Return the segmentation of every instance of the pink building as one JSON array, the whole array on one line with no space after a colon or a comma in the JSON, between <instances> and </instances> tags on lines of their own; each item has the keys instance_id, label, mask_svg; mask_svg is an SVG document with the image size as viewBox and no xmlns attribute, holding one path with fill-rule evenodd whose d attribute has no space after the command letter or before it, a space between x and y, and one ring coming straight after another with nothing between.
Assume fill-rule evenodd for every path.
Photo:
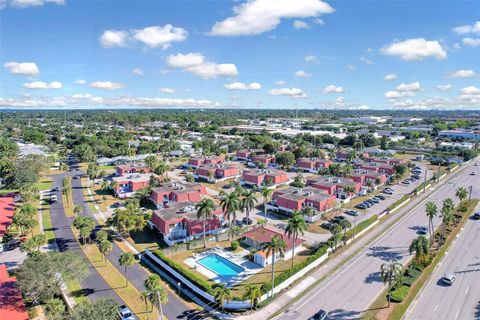
<instances>
[{"instance_id":1,"label":"pink building","mask_svg":"<svg viewBox=\"0 0 480 320\"><path fill-rule=\"evenodd\" d=\"M151 173L133 173L117 177L113 177L111 181L115 181L117 185L114 189L114 191L117 197L122 198L133 196L136 191L142 190L148 187L150 182L151 176L158 178L155 174Z\"/></svg>"},{"instance_id":2,"label":"pink building","mask_svg":"<svg viewBox=\"0 0 480 320\"><path fill-rule=\"evenodd\" d=\"M235 178L240 175L239 169L235 165L217 164L205 164L207 165L202 165L197 169L195 173L197 177L208 181L213 182L219 180L225 180Z\"/></svg>"},{"instance_id":3,"label":"pink building","mask_svg":"<svg viewBox=\"0 0 480 320\"><path fill-rule=\"evenodd\" d=\"M289 179L287 174L283 170L265 169L256 169L252 170L245 170L242 175L243 183L246 185L259 187L263 185L276 186L282 185L288 183Z\"/></svg>"},{"instance_id":4,"label":"pink building","mask_svg":"<svg viewBox=\"0 0 480 320\"><path fill-rule=\"evenodd\" d=\"M275 205L279 210L291 213L295 211L300 211L305 207L310 207L319 213L327 211L333 207L336 203L336 198L324 191L316 188L311 187L301 188L290 187L285 189L274 191L272 198Z\"/></svg>"},{"instance_id":5,"label":"pink building","mask_svg":"<svg viewBox=\"0 0 480 320\"><path fill-rule=\"evenodd\" d=\"M202 184L198 183L189 183L171 182L161 184L159 187L152 189L151 199L159 209L160 208L168 206L172 203L181 202L190 202L195 203L201 201L203 197L207 195L207 190Z\"/></svg>"},{"instance_id":6,"label":"pink building","mask_svg":"<svg viewBox=\"0 0 480 320\"><path fill-rule=\"evenodd\" d=\"M252 157L252 161L256 164L256 163L260 163L267 167L275 163L275 159L274 156L265 154L258 154L260 155L255 155Z\"/></svg>"},{"instance_id":7,"label":"pink building","mask_svg":"<svg viewBox=\"0 0 480 320\"><path fill-rule=\"evenodd\" d=\"M319 169L325 169L329 167L333 162L333 161L326 159L316 159L304 158L300 158L298 159L297 160L297 167L305 171L309 172L314 173L318 172Z\"/></svg>"},{"instance_id":8,"label":"pink building","mask_svg":"<svg viewBox=\"0 0 480 320\"><path fill-rule=\"evenodd\" d=\"M334 196L339 199L347 199L361 191L361 183L348 178L328 177L320 177L322 176L307 180L307 185L315 188L323 190L329 194Z\"/></svg>"},{"instance_id":9,"label":"pink building","mask_svg":"<svg viewBox=\"0 0 480 320\"><path fill-rule=\"evenodd\" d=\"M150 173L151 171L149 167L143 164L128 164L126 165L118 165L115 170L117 176L121 176L123 175L137 173Z\"/></svg>"},{"instance_id":10,"label":"pink building","mask_svg":"<svg viewBox=\"0 0 480 320\"><path fill-rule=\"evenodd\" d=\"M219 164L224 162L226 158L222 155L220 156L200 157L191 157L188 162L188 165L192 167L197 168L205 164Z\"/></svg>"},{"instance_id":11,"label":"pink building","mask_svg":"<svg viewBox=\"0 0 480 320\"><path fill-rule=\"evenodd\" d=\"M240 160L245 161L250 160L251 154L252 152L248 150L240 150L236 152L236 156L237 160Z\"/></svg>"}]
</instances>

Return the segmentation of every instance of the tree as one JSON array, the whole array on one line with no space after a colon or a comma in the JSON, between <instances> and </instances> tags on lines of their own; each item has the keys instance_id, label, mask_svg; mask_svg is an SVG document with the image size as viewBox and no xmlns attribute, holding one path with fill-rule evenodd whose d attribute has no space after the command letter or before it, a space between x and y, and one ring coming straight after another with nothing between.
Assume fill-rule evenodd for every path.
<instances>
[{"instance_id":1,"label":"tree","mask_svg":"<svg viewBox=\"0 0 480 320\"><path fill-rule=\"evenodd\" d=\"M55 299L51 299L46 302L45 310L48 317L48 319L57 320L61 320L64 316L65 310L65 306L64 302L60 299L59 299L53 298Z\"/></svg>"},{"instance_id":2,"label":"tree","mask_svg":"<svg viewBox=\"0 0 480 320\"><path fill-rule=\"evenodd\" d=\"M428 249L429 245L428 240L425 236L421 235L414 239L413 239L409 248L409 252L411 255L414 251L415 253L415 258L418 260L422 260L428 253Z\"/></svg>"},{"instance_id":3,"label":"tree","mask_svg":"<svg viewBox=\"0 0 480 320\"><path fill-rule=\"evenodd\" d=\"M155 155L150 155L145 158L145 163L149 168L151 172L155 171L158 161L158 160Z\"/></svg>"},{"instance_id":4,"label":"tree","mask_svg":"<svg viewBox=\"0 0 480 320\"><path fill-rule=\"evenodd\" d=\"M217 287L215 288L214 293L215 300L220 306L223 311L224 309L224 305L225 301L229 302L232 297L232 293L230 289L225 286L226 285L222 283Z\"/></svg>"},{"instance_id":5,"label":"tree","mask_svg":"<svg viewBox=\"0 0 480 320\"><path fill-rule=\"evenodd\" d=\"M91 180L92 180L98 177L99 175L99 168L96 162L92 162L88 164L87 169L87 174Z\"/></svg>"},{"instance_id":6,"label":"tree","mask_svg":"<svg viewBox=\"0 0 480 320\"><path fill-rule=\"evenodd\" d=\"M285 233L288 237L293 239L292 258L292 269L294 265L294 258L295 254L296 242L300 234L302 236L307 228L307 225L301 213L297 211L295 211L292 216L288 219L287 225L285 231Z\"/></svg>"},{"instance_id":7,"label":"tree","mask_svg":"<svg viewBox=\"0 0 480 320\"><path fill-rule=\"evenodd\" d=\"M232 241L233 229L234 224L235 226L236 215L236 211L239 209L240 203L238 195L235 191L228 194L222 190L220 193L221 198L220 203L223 212L230 224L229 229L229 240Z\"/></svg>"},{"instance_id":8,"label":"tree","mask_svg":"<svg viewBox=\"0 0 480 320\"><path fill-rule=\"evenodd\" d=\"M405 165L398 164L394 165L395 175L395 176L397 179L398 182L402 176L406 173L407 169Z\"/></svg>"},{"instance_id":9,"label":"tree","mask_svg":"<svg viewBox=\"0 0 480 320\"><path fill-rule=\"evenodd\" d=\"M107 180L103 180L101 184L101 185L100 189L105 192L106 191L109 189L110 185L108 181Z\"/></svg>"},{"instance_id":10,"label":"tree","mask_svg":"<svg viewBox=\"0 0 480 320\"><path fill-rule=\"evenodd\" d=\"M247 222L247 226L248 224L250 213L250 211L254 209L256 204L259 200L257 199L254 191L245 191L240 202L240 203L242 210L246 211Z\"/></svg>"},{"instance_id":11,"label":"tree","mask_svg":"<svg viewBox=\"0 0 480 320\"><path fill-rule=\"evenodd\" d=\"M298 176L295 176L294 180L290 185L298 188L302 188L306 186L305 185L303 182L302 177L301 175L296 175Z\"/></svg>"},{"instance_id":12,"label":"tree","mask_svg":"<svg viewBox=\"0 0 480 320\"><path fill-rule=\"evenodd\" d=\"M107 225L115 227L118 231L128 236L131 231L142 230L146 225L146 219L144 213L139 209L138 201L128 203L125 209L115 209L113 215L107 219Z\"/></svg>"},{"instance_id":13,"label":"tree","mask_svg":"<svg viewBox=\"0 0 480 320\"><path fill-rule=\"evenodd\" d=\"M430 245L434 244L433 243L433 235L434 229L433 220L436 215L437 217L437 210L438 212L437 206L436 204L432 202L428 202L426 205L426 214L429 220L430 241Z\"/></svg>"},{"instance_id":14,"label":"tree","mask_svg":"<svg viewBox=\"0 0 480 320\"><path fill-rule=\"evenodd\" d=\"M248 284L244 286L244 292L243 299L247 299L250 300L251 306L254 308L256 308L258 301L258 300L261 296L261 294L260 287Z\"/></svg>"},{"instance_id":15,"label":"tree","mask_svg":"<svg viewBox=\"0 0 480 320\"><path fill-rule=\"evenodd\" d=\"M195 181L195 179L193 175L191 174L187 174L185 177L186 182L191 183Z\"/></svg>"},{"instance_id":16,"label":"tree","mask_svg":"<svg viewBox=\"0 0 480 320\"><path fill-rule=\"evenodd\" d=\"M104 298L100 298L93 301L87 300L81 303L75 307L70 313L69 320L117 320L119 316L118 313L119 304L115 298L109 297Z\"/></svg>"},{"instance_id":17,"label":"tree","mask_svg":"<svg viewBox=\"0 0 480 320\"><path fill-rule=\"evenodd\" d=\"M112 190L114 196L116 197L117 194L116 191L118 188L118 182L116 180L112 180L110 183L110 187Z\"/></svg>"},{"instance_id":18,"label":"tree","mask_svg":"<svg viewBox=\"0 0 480 320\"><path fill-rule=\"evenodd\" d=\"M104 230L99 230L96 234L96 238L97 242L101 242L109 240L108 239L108 233Z\"/></svg>"},{"instance_id":19,"label":"tree","mask_svg":"<svg viewBox=\"0 0 480 320\"><path fill-rule=\"evenodd\" d=\"M388 284L388 292L387 296L388 302L388 307L390 307L390 292L392 288L393 283L398 283L402 276L402 264L398 263L396 259L394 259L388 263L383 263L381 266L381 276L384 283L384 284Z\"/></svg>"},{"instance_id":20,"label":"tree","mask_svg":"<svg viewBox=\"0 0 480 320\"><path fill-rule=\"evenodd\" d=\"M456 191L456 192L455 196L462 202L467 198L468 194L467 190L463 187L459 187Z\"/></svg>"},{"instance_id":21,"label":"tree","mask_svg":"<svg viewBox=\"0 0 480 320\"><path fill-rule=\"evenodd\" d=\"M276 162L281 165L283 169L287 168L295 164L295 156L292 152L288 151L284 151L286 152L281 152L276 154L275 159L276 157Z\"/></svg>"},{"instance_id":22,"label":"tree","mask_svg":"<svg viewBox=\"0 0 480 320\"><path fill-rule=\"evenodd\" d=\"M347 219L342 219L344 220L339 220L339 223L342 228L343 232L343 235L345 239L345 234L347 229L351 228L352 226L351 222Z\"/></svg>"},{"instance_id":23,"label":"tree","mask_svg":"<svg viewBox=\"0 0 480 320\"><path fill-rule=\"evenodd\" d=\"M127 268L134 265L135 261L134 255L129 252L126 252L121 254L118 261L120 266L124 266L125 282L125 287L129 286L128 285L127 272Z\"/></svg>"},{"instance_id":24,"label":"tree","mask_svg":"<svg viewBox=\"0 0 480 320\"><path fill-rule=\"evenodd\" d=\"M333 250L335 251L337 247L338 236L342 230L342 226L340 224L334 223L330 226L330 227L329 231L331 232L333 240Z\"/></svg>"},{"instance_id":25,"label":"tree","mask_svg":"<svg viewBox=\"0 0 480 320\"><path fill-rule=\"evenodd\" d=\"M74 219L73 224L73 226L78 230L80 238L82 239L82 243L85 244L87 239L90 239L90 236L95 227L96 224L94 219L90 217L84 216L78 216Z\"/></svg>"},{"instance_id":26,"label":"tree","mask_svg":"<svg viewBox=\"0 0 480 320\"><path fill-rule=\"evenodd\" d=\"M112 251L113 247L111 242L109 241L102 241L98 243L98 247L100 252L102 253L104 260L105 264L106 262L106 255Z\"/></svg>"},{"instance_id":27,"label":"tree","mask_svg":"<svg viewBox=\"0 0 480 320\"><path fill-rule=\"evenodd\" d=\"M285 251L287 246L286 242L278 235L273 236L273 237L270 242L267 242L263 244L263 250L265 250L266 254L266 260L271 254L272 258L272 262L271 285L271 298L273 295L275 283L274 281L275 279L275 266L276 258L277 254L278 256L282 255Z\"/></svg>"},{"instance_id":28,"label":"tree","mask_svg":"<svg viewBox=\"0 0 480 320\"><path fill-rule=\"evenodd\" d=\"M83 207L81 205L77 204L76 204L73 209L73 211L75 215L76 216L82 213L83 211Z\"/></svg>"},{"instance_id":29,"label":"tree","mask_svg":"<svg viewBox=\"0 0 480 320\"><path fill-rule=\"evenodd\" d=\"M37 220L28 213L23 213L22 211L18 211L13 217L12 222L12 224L19 228L20 230L21 235L24 236L28 231L32 231L34 227L38 224Z\"/></svg>"},{"instance_id":30,"label":"tree","mask_svg":"<svg viewBox=\"0 0 480 320\"><path fill-rule=\"evenodd\" d=\"M156 274L152 274L145 280L144 284L147 289L151 292L152 303L158 307L160 312L160 319L163 319L163 310L162 305L168 303L168 296L166 291L163 285L162 286L162 281L160 277Z\"/></svg>"},{"instance_id":31,"label":"tree","mask_svg":"<svg viewBox=\"0 0 480 320\"><path fill-rule=\"evenodd\" d=\"M20 245L20 250L23 252L27 252L29 256L37 254L40 250L41 246L47 243L46 235L42 234L36 234L38 235L34 235Z\"/></svg>"},{"instance_id":32,"label":"tree","mask_svg":"<svg viewBox=\"0 0 480 320\"><path fill-rule=\"evenodd\" d=\"M70 176L67 176L63 178L62 185L62 190L63 194L66 196L68 202L70 201L69 198L70 193L71 195L72 181Z\"/></svg>"},{"instance_id":33,"label":"tree","mask_svg":"<svg viewBox=\"0 0 480 320\"><path fill-rule=\"evenodd\" d=\"M196 204L197 213L197 217L198 219L202 219L203 235L204 247L206 248L207 247L206 238L206 231L205 227L206 221L212 217L212 214L215 208L215 205L212 199L205 198Z\"/></svg>"},{"instance_id":34,"label":"tree","mask_svg":"<svg viewBox=\"0 0 480 320\"><path fill-rule=\"evenodd\" d=\"M147 315L147 320L149 320L149 314L151 311L149 313L148 307L148 303L150 299L151 292L147 291L149 290L145 290L141 292L140 296L141 300L145 303L145 312Z\"/></svg>"},{"instance_id":35,"label":"tree","mask_svg":"<svg viewBox=\"0 0 480 320\"><path fill-rule=\"evenodd\" d=\"M260 189L260 193L263 197L264 203L264 213L266 223L268 221L267 216L267 206L271 196L273 194L273 190L268 188L269 187L262 187L261 191Z\"/></svg>"},{"instance_id":36,"label":"tree","mask_svg":"<svg viewBox=\"0 0 480 320\"><path fill-rule=\"evenodd\" d=\"M388 148L388 137L384 135L383 135L381 139L380 148L383 150L387 150Z\"/></svg>"}]
</instances>

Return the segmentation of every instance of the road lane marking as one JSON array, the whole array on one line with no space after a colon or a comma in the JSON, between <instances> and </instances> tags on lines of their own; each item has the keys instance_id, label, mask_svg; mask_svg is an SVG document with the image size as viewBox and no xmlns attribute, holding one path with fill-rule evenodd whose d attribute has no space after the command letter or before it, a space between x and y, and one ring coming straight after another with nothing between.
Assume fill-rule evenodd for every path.
<instances>
[{"instance_id":1,"label":"road lane marking","mask_svg":"<svg viewBox=\"0 0 480 320\"><path fill-rule=\"evenodd\" d=\"M434 309L433 312L437 312L436 311L438 308L438 304L437 304Z\"/></svg>"},{"instance_id":2,"label":"road lane marking","mask_svg":"<svg viewBox=\"0 0 480 320\"><path fill-rule=\"evenodd\" d=\"M460 312L460 310L458 310L455 316L455 320L457 320Z\"/></svg>"},{"instance_id":3,"label":"road lane marking","mask_svg":"<svg viewBox=\"0 0 480 320\"><path fill-rule=\"evenodd\" d=\"M468 286L465 293L467 296L469 289L469 287Z\"/></svg>"}]
</instances>

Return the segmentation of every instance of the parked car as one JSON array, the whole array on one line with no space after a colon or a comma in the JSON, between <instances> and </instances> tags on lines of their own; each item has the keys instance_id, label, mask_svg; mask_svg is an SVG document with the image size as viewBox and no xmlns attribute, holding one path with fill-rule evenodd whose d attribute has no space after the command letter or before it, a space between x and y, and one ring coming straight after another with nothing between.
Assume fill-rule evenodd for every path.
<instances>
[{"instance_id":1,"label":"parked car","mask_svg":"<svg viewBox=\"0 0 480 320\"><path fill-rule=\"evenodd\" d=\"M332 223L335 223L339 224L341 221L346 220L346 217L342 216L338 216L329 221Z\"/></svg>"},{"instance_id":2,"label":"parked car","mask_svg":"<svg viewBox=\"0 0 480 320\"><path fill-rule=\"evenodd\" d=\"M240 227L244 225L244 222L240 220L236 220L235 223L236 225Z\"/></svg>"},{"instance_id":3,"label":"parked car","mask_svg":"<svg viewBox=\"0 0 480 320\"><path fill-rule=\"evenodd\" d=\"M385 194L392 195L394 194L394 190L389 188L385 188L385 189L381 191Z\"/></svg>"},{"instance_id":4,"label":"parked car","mask_svg":"<svg viewBox=\"0 0 480 320\"><path fill-rule=\"evenodd\" d=\"M359 214L359 212L354 210L346 210L345 213L352 216L358 216Z\"/></svg>"},{"instance_id":5,"label":"parked car","mask_svg":"<svg viewBox=\"0 0 480 320\"><path fill-rule=\"evenodd\" d=\"M59 191L59 187L56 187L50 190L53 192L58 192Z\"/></svg>"},{"instance_id":6,"label":"parked car","mask_svg":"<svg viewBox=\"0 0 480 320\"><path fill-rule=\"evenodd\" d=\"M368 208L367 207L365 204L361 203L359 205L358 203L355 207L355 208L364 210Z\"/></svg>"},{"instance_id":7,"label":"parked car","mask_svg":"<svg viewBox=\"0 0 480 320\"><path fill-rule=\"evenodd\" d=\"M408 180L404 180L400 183L408 185L412 183L412 181L407 179Z\"/></svg>"},{"instance_id":8,"label":"parked car","mask_svg":"<svg viewBox=\"0 0 480 320\"><path fill-rule=\"evenodd\" d=\"M113 208L117 208L122 206L123 205L119 202L116 202L112 204L111 207Z\"/></svg>"},{"instance_id":9,"label":"parked car","mask_svg":"<svg viewBox=\"0 0 480 320\"><path fill-rule=\"evenodd\" d=\"M471 175L476 175L476 171L474 171L469 174Z\"/></svg>"},{"instance_id":10,"label":"parked car","mask_svg":"<svg viewBox=\"0 0 480 320\"><path fill-rule=\"evenodd\" d=\"M330 230L332 225L331 223L327 222L324 223L323 222L320 226L325 229L328 230Z\"/></svg>"},{"instance_id":11,"label":"parked car","mask_svg":"<svg viewBox=\"0 0 480 320\"><path fill-rule=\"evenodd\" d=\"M244 217L242 220L243 223L249 225L253 224L253 220L250 218L249 217L247 221L247 217Z\"/></svg>"},{"instance_id":12,"label":"parked car","mask_svg":"<svg viewBox=\"0 0 480 320\"><path fill-rule=\"evenodd\" d=\"M132 313L130 309L127 306L123 305L119 307L118 310L120 318L120 319L125 320L135 320L135 318Z\"/></svg>"},{"instance_id":13,"label":"parked car","mask_svg":"<svg viewBox=\"0 0 480 320\"><path fill-rule=\"evenodd\" d=\"M380 201L380 200L374 197L370 198L369 200L374 202L375 203L379 203Z\"/></svg>"},{"instance_id":14,"label":"parked car","mask_svg":"<svg viewBox=\"0 0 480 320\"><path fill-rule=\"evenodd\" d=\"M428 232L428 228L424 226L420 227L419 227L417 231L417 234L422 235L426 235Z\"/></svg>"},{"instance_id":15,"label":"parked car","mask_svg":"<svg viewBox=\"0 0 480 320\"><path fill-rule=\"evenodd\" d=\"M53 203L53 202L57 202L57 200L58 200L56 195L51 195L50 198L50 202Z\"/></svg>"},{"instance_id":16,"label":"parked car","mask_svg":"<svg viewBox=\"0 0 480 320\"><path fill-rule=\"evenodd\" d=\"M472 217L474 219L479 220L480 218L480 211L478 211L474 213Z\"/></svg>"},{"instance_id":17,"label":"parked car","mask_svg":"<svg viewBox=\"0 0 480 320\"><path fill-rule=\"evenodd\" d=\"M376 195L375 197L383 201L383 200L387 199L382 195Z\"/></svg>"},{"instance_id":18,"label":"parked car","mask_svg":"<svg viewBox=\"0 0 480 320\"><path fill-rule=\"evenodd\" d=\"M327 320L328 318L328 313L324 310L320 310L311 317L310 316L309 320Z\"/></svg>"},{"instance_id":19,"label":"parked car","mask_svg":"<svg viewBox=\"0 0 480 320\"><path fill-rule=\"evenodd\" d=\"M448 273L446 273L441 279L444 284L449 285L449 286L453 284L456 278L454 274Z\"/></svg>"}]
</instances>

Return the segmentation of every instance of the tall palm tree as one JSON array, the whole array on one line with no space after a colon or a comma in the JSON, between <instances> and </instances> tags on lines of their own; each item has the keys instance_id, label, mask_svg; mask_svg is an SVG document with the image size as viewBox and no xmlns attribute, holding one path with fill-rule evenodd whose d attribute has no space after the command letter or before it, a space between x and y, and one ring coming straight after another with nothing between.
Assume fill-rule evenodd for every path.
<instances>
[{"instance_id":1,"label":"tall palm tree","mask_svg":"<svg viewBox=\"0 0 480 320\"><path fill-rule=\"evenodd\" d=\"M450 198L446 198L445 200L444 198L442 205L443 203L443 207L447 207L451 209L452 211L455 207L455 205L452 199Z\"/></svg>"},{"instance_id":2,"label":"tall palm tree","mask_svg":"<svg viewBox=\"0 0 480 320\"><path fill-rule=\"evenodd\" d=\"M272 258L272 266L271 289L271 296L273 296L274 289L275 283L274 285L275 275L275 269L276 255L280 256L281 255L285 252L287 245L285 241L278 235L274 235L270 242L267 242L263 244L263 250L265 250L266 254L266 260L271 254Z\"/></svg>"},{"instance_id":3,"label":"tall palm tree","mask_svg":"<svg viewBox=\"0 0 480 320\"><path fill-rule=\"evenodd\" d=\"M75 205L74 206L73 211L75 216L79 215L83 210L83 207L81 205L77 204Z\"/></svg>"},{"instance_id":4,"label":"tall palm tree","mask_svg":"<svg viewBox=\"0 0 480 320\"><path fill-rule=\"evenodd\" d=\"M216 302L220 305L221 309L224 310L224 303L225 301L229 302L232 297L232 293L230 289L228 288L222 283L217 287L215 289L214 294Z\"/></svg>"},{"instance_id":5,"label":"tall palm tree","mask_svg":"<svg viewBox=\"0 0 480 320\"><path fill-rule=\"evenodd\" d=\"M118 182L116 180L112 180L110 183L110 187L112 190L114 195L116 195L116 191L118 187Z\"/></svg>"},{"instance_id":6,"label":"tall palm tree","mask_svg":"<svg viewBox=\"0 0 480 320\"><path fill-rule=\"evenodd\" d=\"M246 211L247 222L247 226L248 224L250 212L252 210L255 208L255 204L259 201L257 199L254 191L245 191L240 202L242 210Z\"/></svg>"},{"instance_id":7,"label":"tall palm tree","mask_svg":"<svg viewBox=\"0 0 480 320\"><path fill-rule=\"evenodd\" d=\"M158 161L155 155L150 155L145 158L145 163L149 168L152 173L155 169Z\"/></svg>"},{"instance_id":8,"label":"tall palm tree","mask_svg":"<svg viewBox=\"0 0 480 320\"><path fill-rule=\"evenodd\" d=\"M49 319L61 319L64 315L65 310L65 306L64 302L60 299L51 299L46 302L46 307L45 309Z\"/></svg>"},{"instance_id":9,"label":"tall palm tree","mask_svg":"<svg viewBox=\"0 0 480 320\"><path fill-rule=\"evenodd\" d=\"M229 240L231 240L232 239L233 229L235 223L236 217L236 212L239 208L240 207L240 203L238 195L235 191L228 194L223 191L220 193L221 199L220 204L225 216L227 216L230 225L229 228Z\"/></svg>"},{"instance_id":10,"label":"tall palm tree","mask_svg":"<svg viewBox=\"0 0 480 320\"><path fill-rule=\"evenodd\" d=\"M390 292L392 288L393 283L397 282L401 279L402 275L402 266L395 258L388 263L385 263L381 265L381 276L384 283L384 284L388 284L388 292L387 296L388 302L388 307L390 307Z\"/></svg>"},{"instance_id":11,"label":"tall palm tree","mask_svg":"<svg viewBox=\"0 0 480 320\"><path fill-rule=\"evenodd\" d=\"M163 309L162 305L168 303L168 296L166 291L162 283L160 276L156 274L151 274L144 282L144 286L152 293L151 297L153 300L152 302L159 308L160 314L160 319L163 320Z\"/></svg>"},{"instance_id":12,"label":"tall palm tree","mask_svg":"<svg viewBox=\"0 0 480 320\"><path fill-rule=\"evenodd\" d=\"M145 290L141 292L140 296L141 300L145 303L145 312L147 316L147 320L149 320L149 314L151 311L149 313L148 307L148 303L150 298L151 292L147 291L149 290Z\"/></svg>"},{"instance_id":13,"label":"tall palm tree","mask_svg":"<svg viewBox=\"0 0 480 320\"><path fill-rule=\"evenodd\" d=\"M17 214L21 214L26 216L29 217L33 217L38 213L38 209L33 206L33 205L29 203L24 203L26 204L22 204L16 211L17 211Z\"/></svg>"},{"instance_id":14,"label":"tall palm tree","mask_svg":"<svg viewBox=\"0 0 480 320\"><path fill-rule=\"evenodd\" d=\"M260 287L248 284L244 287L244 292L243 299L249 299L252 307L255 308L258 300L261 296L261 294Z\"/></svg>"},{"instance_id":15,"label":"tall palm tree","mask_svg":"<svg viewBox=\"0 0 480 320\"><path fill-rule=\"evenodd\" d=\"M125 282L125 287L129 286L128 285L127 272L127 268L134 265L135 261L134 255L129 252L124 252L126 253L121 254L118 261L120 266L124 266Z\"/></svg>"},{"instance_id":16,"label":"tall palm tree","mask_svg":"<svg viewBox=\"0 0 480 320\"><path fill-rule=\"evenodd\" d=\"M434 230L433 219L436 215L437 216L438 209L436 204L432 202L428 202L426 205L426 214L429 220L430 241L430 245L434 244L433 243L433 234Z\"/></svg>"},{"instance_id":17,"label":"tall palm tree","mask_svg":"<svg viewBox=\"0 0 480 320\"><path fill-rule=\"evenodd\" d=\"M69 196L71 191L72 185L72 181L70 176L67 176L63 178L62 185L62 190L66 197L68 202L70 201Z\"/></svg>"},{"instance_id":18,"label":"tall palm tree","mask_svg":"<svg viewBox=\"0 0 480 320\"><path fill-rule=\"evenodd\" d=\"M329 229L332 235L333 239L333 251L335 251L337 247L337 236L342 230L342 226L339 224L335 223L331 225L330 229Z\"/></svg>"},{"instance_id":19,"label":"tall palm tree","mask_svg":"<svg viewBox=\"0 0 480 320\"><path fill-rule=\"evenodd\" d=\"M203 235L204 247L206 248L207 247L206 238L206 232L205 227L206 221L212 217L212 214L215 208L215 205L212 199L205 198L196 204L197 213L197 217L198 219L202 219Z\"/></svg>"},{"instance_id":20,"label":"tall palm tree","mask_svg":"<svg viewBox=\"0 0 480 320\"><path fill-rule=\"evenodd\" d=\"M463 187L459 187L456 191L456 192L455 196L461 201L459 202L463 202L463 200L467 198L468 193L466 189Z\"/></svg>"},{"instance_id":21,"label":"tall palm tree","mask_svg":"<svg viewBox=\"0 0 480 320\"><path fill-rule=\"evenodd\" d=\"M264 186L260 191L260 193L263 197L264 205L264 211L265 221L268 222L267 215L267 205L273 193L273 190L268 188L269 187Z\"/></svg>"},{"instance_id":22,"label":"tall palm tree","mask_svg":"<svg viewBox=\"0 0 480 320\"><path fill-rule=\"evenodd\" d=\"M112 251L113 247L111 242L107 240L108 241L102 241L98 243L98 247L103 256L104 260L105 264L106 262L106 255L110 252Z\"/></svg>"},{"instance_id":23,"label":"tall palm tree","mask_svg":"<svg viewBox=\"0 0 480 320\"><path fill-rule=\"evenodd\" d=\"M301 213L297 211L295 211L293 215L288 219L287 225L285 230L285 234L290 238L292 238L293 242L292 253L292 269L294 265L294 261L296 242L297 240L299 235L303 235L305 230L307 229L307 225Z\"/></svg>"},{"instance_id":24,"label":"tall palm tree","mask_svg":"<svg viewBox=\"0 0 480 320\"><path fill-rule=\"evenodd\" d=\"M415 258L418 260L422 260L428 253L428 249L429 245L428 240L425 236L421 235L416 238L412 240L409 250L409 251L411 255L414 251L415 253Z\"/></svg>"}]
</instances>

